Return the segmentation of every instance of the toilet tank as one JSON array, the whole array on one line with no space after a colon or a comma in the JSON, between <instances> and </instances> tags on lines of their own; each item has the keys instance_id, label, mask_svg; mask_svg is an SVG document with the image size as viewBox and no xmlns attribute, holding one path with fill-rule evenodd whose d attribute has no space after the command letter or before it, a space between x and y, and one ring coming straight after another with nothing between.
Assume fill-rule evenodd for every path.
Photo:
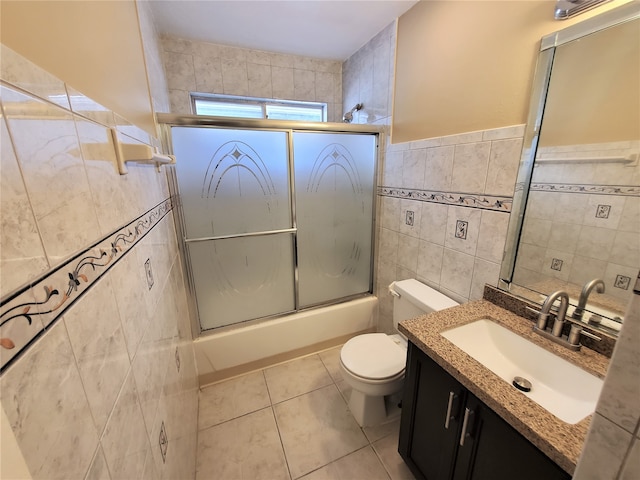
<instances>
[{"instance_id":1,"label":"toilet tank","mask_svg":"<svg viewBox=\"0 0 640 480\"><path fill-rule=\"evenodd\" d=\"M394 295L393 324L396 329L399 322L421 315L460 305L457 302L428 286L414 279L409 279L400 281L394 282L389 286L389 290L399 295Z\"/></svg>"}]
</instances>

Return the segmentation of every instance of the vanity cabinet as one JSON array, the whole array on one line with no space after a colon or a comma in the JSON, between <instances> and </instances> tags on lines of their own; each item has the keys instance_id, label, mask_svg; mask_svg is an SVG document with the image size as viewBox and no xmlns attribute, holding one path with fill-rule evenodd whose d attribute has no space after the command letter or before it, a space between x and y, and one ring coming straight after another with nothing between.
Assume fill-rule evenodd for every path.
<instances>
[{"instance_id":1,"label":"vanity cabinet","mask_svg":"<svg viewBox=\"0 0 640 480\"><path fill-rule=\"evenodd\" d=\"M399 453L418 479L435 480L461 479L486 480L541 480L570 479L571 477L500 417L466 389L434 361L413 344L409 343L399 442Z\"/></svg>"}]
</instances>

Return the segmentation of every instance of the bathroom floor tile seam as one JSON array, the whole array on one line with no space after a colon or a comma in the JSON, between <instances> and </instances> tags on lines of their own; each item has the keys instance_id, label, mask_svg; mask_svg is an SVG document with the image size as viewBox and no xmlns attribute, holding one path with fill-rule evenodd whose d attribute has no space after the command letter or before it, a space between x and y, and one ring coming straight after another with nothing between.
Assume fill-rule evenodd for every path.
<instances>
[{"instance_id":1,"label":"bathroom floor tile seam","mask_svg":"<svg viewBox=\"0 0 640 480\"><path fill-rule=\"evenodd\" d=\"M358 425L348 409L348 387L339 375L339 357L340 347L331 348L205 386L200 389L199 415L207 416L207 409L228 408L224 405L227 401L241 404L246 398L240 387L246 387L254 395L258 389L256 385L265 386L260 395L266 394L268 404L258 402L236 413L229 413L226 417L208 424L200 418L198 426L198 456L210 456L210 438L227 429L240 429L240 425L250 423L253 419L267 415L273 420L277 437L277 450L273 444L272 456L281 456L274 467L282 477L295 480L305 478L313 479L330 478L340 468L352 469L355 456L366 457L370 465L362 468L374 469L374 476L367 474L366 479L382 478L389 479L412 478L403 471L398 475L396 466L389 467L383 456L383 445L377 445L383 440L397 444L397 418L389 423L388 431L376 432ZM318 420L331 423L350 422L351 428L344 433L345 439L305 438L307 424L313 424L318 418L303 418L305 405L331 403L333 407L322 407L328 411L317 413L319 417L336 407L340 419ZM226 466L221 467L207 458L199 458L196 478L236 478ZM248 460L237 460L241 453L229 451L227 455L236 459L228 461L243 464L229 467L237 469L237 478L249 478L246 474ZM336 450L324 458L311 460L299 452L300 448L314 450L314 440L318 450ZM218 396L212 404L207 404L208 397L217 397L218 391L230 393L231 399ZM263 471L253 474L267 478L279 478L274 471L273 477ZM319 424L308 428L327 429L326 425ZM336 447L326 445L345 441L344 445ZM283 387L283 376L295 377L285 379L290 383ZM250 450L252 446L241 445L240 449ZM325 433L316 431L313 435L320 437ZM283 398L283 392L278 393L278 388L286 390ZM319 401L330 398L329 402Z\"/></svg>"}]
</instances>

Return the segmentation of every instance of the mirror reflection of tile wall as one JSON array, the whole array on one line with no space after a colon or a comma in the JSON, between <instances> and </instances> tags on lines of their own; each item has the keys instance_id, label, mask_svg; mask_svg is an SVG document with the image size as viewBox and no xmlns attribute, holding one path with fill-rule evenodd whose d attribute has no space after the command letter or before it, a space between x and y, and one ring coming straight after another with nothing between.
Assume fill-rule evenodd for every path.
<instances>
[{"instance_id":1,"label":"mirror reflection of tile wall","mask_svg":"<svg viewBox=\"0 0 640 480\"><path fill-rule=\"evenodd\" d=\"M592 145L539 148L537 164L533 175L514 278L517 284L529 286L535 290L548 293L548 288L560 287L559 283L549 282L549 278L580 286L594 278L602 278L607 286L606 294L611 302L624 311L640 261L640 168L637 163L640 141ZM589 158L619 158L609 163L592 163Z\"/></svg>"},{"instance_id":2,"label":"mirror reflection of tile wall","mask_svg":"<svg viewBox=\"0 0 640 480\"><path fill-rule=\"evenodd\" d=\"M595 278L604 279L606 290L604 294L591 293L589 303L617 311L622 317L640 267L640 108L640 20L633 20L568 42L556 47L547 94L542 124L513 279L514 283L544 294L560 289L567 289L576 302L583 284Z\"/></svg>"}]
</instances>

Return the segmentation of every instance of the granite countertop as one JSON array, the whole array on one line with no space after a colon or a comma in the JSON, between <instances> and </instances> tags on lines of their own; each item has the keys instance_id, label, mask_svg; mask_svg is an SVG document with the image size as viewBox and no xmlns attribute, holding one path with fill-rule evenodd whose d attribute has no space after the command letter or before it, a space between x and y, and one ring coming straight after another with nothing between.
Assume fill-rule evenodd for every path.
<instances>
[{"instance_id":1,"label":"granite countertop","mask_svg":"<svg viewBox=\"0 0 640 480\"><path fill-rule=\"evenodd\" d=\"M483 318L488 318L595 375L604 379L610 359L594 351L583 347L578 353L549 341L532 331L532 322L485 300L480 300L401 322L398 329L413 343L441 366L471 392L511 425L568 473L573 474L587 434L592 415L573 425L562 421L537 404L439 334L444 331Z\"/></svg>"}]
</instances>

